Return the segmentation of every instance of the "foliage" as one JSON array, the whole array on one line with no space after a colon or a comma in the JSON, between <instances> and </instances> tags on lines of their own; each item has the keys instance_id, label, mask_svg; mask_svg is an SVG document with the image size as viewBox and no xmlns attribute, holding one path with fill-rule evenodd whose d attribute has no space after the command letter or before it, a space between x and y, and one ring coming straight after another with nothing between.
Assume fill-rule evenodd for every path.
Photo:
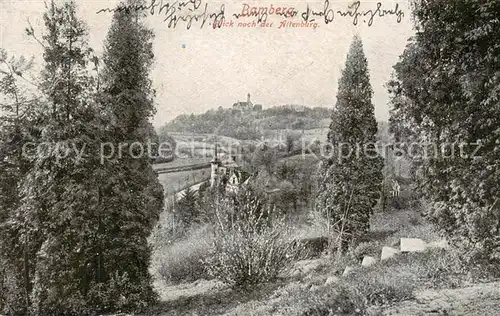
<instances>
[{"instance_id":1,"label":"foliage","mask_svg":"<svg viewBox=\"0 0 500 316\"><path fill-rule=\"evenodd\" d=\"M256 148L252 161L255 172L250 185L256 191L267 196L266 201L278 212L282 214L290 214L298 211L310 205L312 196L314 192L314 184L316 172L317 158L312 155L304 156L297 156L281 159L277 159L277 154L275 150L264 145L262 149ZM256 171L260 169L260 173Z\"/></svg>"},{"instance_id":2,"label":"foliage","mask_svg":"<svg viewBox=\"0 0 500 316\"><path fill-rule=\"evenodd\" d=\"M26 240L19 240L19 226L12 225L11 221L17 216L15 210L19 207L21 199L20 183L31 166L30 162L23 154L23 147L27 142L35 140L37 136L36 121L34 117L36 107L39 103L38 97L24 85L23 76L30 72L32 65L32 60L28 60L21 56L20 58L9 57L5 50L0 49L0 93L2 97L0 104L0 267L0 309L8 313L26 312L29 304L29 292L30 288L29 277L30 269L27 263L27 249L25 244Z\"/></svg>"},{"instance_id":3,"label":"foliage","mask_svg":"<svg viewBox=\"0 0 500 316\"><path fill-rule=\"evenodd\" d=\"M278 149L266 143L263 143L255 149L252 155L251 162L251 166L253 170L257 171L262 168L266 171L268 175L272 175L278 156Z\"/></svg>"},{"instance_id":4,"label":"foliage","mask_svg":"<svg viewBox=\"0 0 500 316\"><path fill-rule=\"evenodd\" d=\"M1 172L1 177L9 180L14 200L4 202L4 190L0 191L1 239L0 252L8 278L1 286L7 289L10 297L0 299L3 309L9 314L35 314L40 315L89 314L124 309L131 310L140 309L155 300L149 273L150 250L147 240L162 207L163 193L147 156L135 160L127 156L120 160L113 158L102 163L99 156L101 144L134 141L144 143L154 132L148 120L154 112L151 84L147 77L151 62L151 33L143 27L140 17L116 12L107 43L104 72L101 77L91 74L91 65L95 65L94 71L99 71L99 62L88 46L87 27L77 16L74 0L58 5L53 1L48 4L44 19L47 31L41 39L36 38L34 28L28 28L27 32L43 46L45 64L41 76L40 92L43 96L37 102L29 101L28 94L18 88L16 80L29 66L29 62L20 60L6 63L11 72L2 77L1 88L6 100L16 100L7 106L7 119L2 121L0 143L11 140L3 135L16 135L0 155L0 163L12 163L17 175ZM29 140L47 144L41 152L19 159L21 145ZM2 51L1 62L7 61ZM15 306L11 304L15 299L20 303Z\"/></svg>"},{"instance_id":5,"label":"foliage","mask_svg":"<svg viewBox=\"0 0 500 316\"><path fill-rule=\"evenodd\" d=\"M289 268L292 262L301 256L302 246L289 238L289 229L284 219L280 217L272 217L263 207L263 203L252 192L240 194L235 200L224 199L216 205L213 243L210 255L206 262L206 267L212 276L234 287L241 287L250 288L259 284L275 280L279 273Z\"/></svg>"},{"instance_id":6,"label":"foliage","mask_svg":"<svg viewBox=\"0 0 500 316\"><path fill-rule=\"evenodd\" d=\"M348 243L369 229L369 220L380 194L380 185L382 181L382 159L378 154L374 157L377 126L374 115L374 107L371 102L372 90L370 85L367 61L364 54L361 39L354 37L339 84L339 90L328 137L328 141L333 147L329 158L324 160L319 170L320 175L319 190L316 207L321 211L336 231L341 233L342 243L342 250L346 249Z\"/></svg>"},{"instance_id":7,"label":"foliage","mask_svg":"<svg viewBox=\"0 0 500 316\"><path fill-rule=\"evenodd\" d=\"M498 169L500 158L499 154L500 116L498 105L500 76L498 58L500 51L500 36L498 14L500 7L498 1L482 1L461 0L452 2L430 1L417 1L414 12L417 28L416 36L412 39L395 68L395 77L389 84L392 100L391 127L406 154L410 153L407 144L415 140L423 145L412 154L420 154L427 148L427 158L412 160L413 168L419 176L421 188L431 203L429 218L452 240L459 244L481 249L492 256L500 251L500 221L498 199L498 192L500 176Z\"/></svg>"},{"instance_id":8,"label":"foliage","mask_svg":"<svg viewBox=\"0 0 500 316\"><path fill-rule=\"evenodd\" d=\"M35 314L68 313L86 313L85 295L92 287L92 280L99 272L91 263L102 255L98 249L100 234L98 215L101 205L95 185L103 171L99 166L97 155L83 155L80 160L74 151L68 151L69 155L62 160L58 156L59 152L47 147L45 153L32 156L32 167L23 179L21 185L23 196L19 207L16 211L16 220L11 222L21 229L24 239L30 241L27 245L30 271L31 312ZM42 72L42 92L46 97L47 113L39 113L40 142L62 146L63 150L76 146L92 152L99 147L101 121L98 117L99 110L95 101L95 80L89 73L88 66L92 51L87 44L87 31L85 23L76 17L76 5L70 1L58 7L53 1L48 7L44 17L47 33L43 36L45 68Z\"/></svg>"},{"instance_id":9,"label":"foliage","mask_svg":"<svg viewBox=\"0 0 500 316\"><path fill-rule=\"evenodd\" d=\"M208 238L210 235L210 226L202 226L190 230L183 239L178 240L174 243L170 245L164 241L160 241L162 245L167 245L156 250L157 272L162 280L169 284L175 284L183 282L192 282L202 278L207 279L210 277L206 268L204 261L209 254L210 242Z\"/></svg>"},{"instance_id":10,"label":"foliage","mask_svg":"<svg viewBox=\"0 0 500 316\"><path fill-rule=\"evenodd\" d=\"M310 156L302 156L299 158L285 160L279 164L278 163L276 174L278 180L290 182L293 186L295 191L295 197L298 203L308 204L310 203L315 190L315 186L317 171L318 159L312 155Z\"/></svg>"},{"instance_id":11,"label":"foliage","mask_svg":"<svg viewBox=\"0 0 500 316\"><path fill-rule=\"evenodd\" d=\"M116 209L109 213L109 229L106 233L111 237L108 245L104 244L104 249L111 249L108 260L106 273L110 275L127 273L130 292L121 292L128 299L127 305L142 308L145 303L150 304L156 300L151 284L152 280L148 270L150 262L151 250L147 241L163 207L163 190L156 173L152 169L150 158L144 154L137 157L137 153L129 149L128 154L109 161L109 165L117 171L112 178L114 191L104 191L109 195L105 197L109 202L114 204L109 210ZM111 111L114 123L109 130L114 144L125 143L131 144L138 142L144 146L148 141L157 137L149 120L155 114L154 92L149 74L154 58L152 44L153 32L145 26L145 16L142 12L129 13L116 10L105 43L104 66L102 72L102 104ZM128 0L128 3L143 4L143 1Z\"/></svg>"}]
</instances>

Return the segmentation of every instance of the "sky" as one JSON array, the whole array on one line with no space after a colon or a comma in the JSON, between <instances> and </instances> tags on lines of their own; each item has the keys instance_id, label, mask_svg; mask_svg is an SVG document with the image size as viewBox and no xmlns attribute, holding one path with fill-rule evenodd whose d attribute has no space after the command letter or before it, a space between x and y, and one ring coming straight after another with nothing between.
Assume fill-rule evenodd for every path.
<instances>
[{"instance_id":1,"label":"sky","mask_svg":"<svg viewBox=\"0 0 500 316\"><path fill-rule=\"evenodd\" d=\"M155 34L154 46L155 60L151 75L156 92L157 113L152 123L158 127L181 114L200 113L219 107L231 107L234 102L246 100L247 93L251 94L252 102L262 104L264 108L286 104L333 107L336 100L337 86L350 44L355 33L361 37L368 62L374 95L375 114L378 120L387 120L389 109L388 103L389 97L385 85L390 78L395 64L414 32L408 1L381 0L383 10L393 9L397 3L404 15L398 23L396 15L376 16L369 27L362 16L357 25L353 25L353 19L336 14L330 23L325 24L321 17L316 17L318 28L278 28L284 17L269 15L267 22L274 25L269 27L226 27L215 30L208 25L201 28L195 22L189 31L180 21L176 28L169 28L164 16L158 15L158 6L154 15L148 14L147 22ZM43 0L0 0L0 46L13 56L34 56L37 64L42 65L42 47L23 31L30 21L38 35L44 32L42 16L45 9ZM299 13L297 17L288 19L293 22L300 22L300 15L308 6L315 11L323 11L326 1L260 0L217 0L213 1L201 0L197 13L207 4L209 12L217 12L224 4L226 20L236 22L250 22L256 18L234 18L233 13L241 13L245 3L250 7L294 7ZM103 43L113 14L106 12L96 14L101 9L115 7L119 0L76 0L79 16L88 24L90 46L99 54L103 52ZM346 11L351 2L330 0L329 9ZM371 1L360 1L360 12L376 8L377 2Z\"/></svg>"}]
</instances>

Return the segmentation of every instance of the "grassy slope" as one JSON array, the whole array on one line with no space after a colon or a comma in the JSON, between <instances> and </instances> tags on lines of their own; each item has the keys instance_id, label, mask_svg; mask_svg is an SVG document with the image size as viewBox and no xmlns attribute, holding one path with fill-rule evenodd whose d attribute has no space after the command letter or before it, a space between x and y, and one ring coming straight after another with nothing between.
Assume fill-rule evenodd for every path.
<instances>
[{"instance_id":1,"label":"grassy slope","mask_svg":"<svg viewBox=\"0 0 500 316\"><path fill-rule=\"evenodd\" d=\"M320 267L305 275L282 279L273 284L267 284L250 292L240 292L232 291L214 282L199 282L163 288L163 294L167 299L151 311L151 315L229 315L233 316L276 315L329 315L330 311L334 311L341 315L402 315L396 307L400 306L405 311L414 311L419 308L414 299L423 295L436 295L437 303L427 296L431 305L419 306L423 311L433 304L438 304L446 292L439 292L440 289L470 286L474 274L472 270L458 265L458 255L455 251L434 250L419 254L402 255L369 268L358 269L347 277L339 277L346 265L358 264L364 255L379 256L382 246L387 245L397 246L400 237L421 237L428 242L439 238L430 225L414 210L408 209L384 213L378 213L373 216L371 230L367 237L368 242L364 242L340 260L323 259ZM500 305L497 296L476 309L490 312ZM325 285L326 278L337 275L340 281L333 284ZM456 309L451 298L449 310L459 316L460 304ZM492 291L486 291L482 297L489 297ZM458 291L457 297L464 296L463 292ZM406 300L410 303L399 303Z\"/></svg>"},{"instance_id":2,"label":"grassy slope","mask_svg":"<svg viewBox=\"0 0 500 316\"><path fill-rule=\"evenodd\" d=\"M323 268L309 276L308 280L296 279L289 279L281 280L275 284L267 285L262 288L251 293L236 293L225 290L216 291L212 289L206 293L199 293L195 284L191 288L191 293L187 292L188 284L181 288L174 286L168 286L162 289L164 299L169 300L164 302L159 306L160 311L156 310L153 314L170 315L189 315L193 314L208 315L222 314L227 312L232 315L270 315L274 309L279 310L282 304L288 305L286 297L278 293L286 293L290 290L295 291L316 284L324 283L326 279L336 268L340 271L344 267L334 267L333 263L326 262ZM376 214L373 219L372 236L369 238L375 238L372 249L378 248L385 241L390 241L391 237L398 234L404 234L404 230L417 232L418 231L428 231L428 225L417 221L406 211L389 214ZM194 245L203 243L191 240L182 248L186 251L197 249ZM278 299L267 300L273 293ZM392 226L398 228L397 233L388 227ZM302 296L306 297L310 291L306 290ZM170 254L176 257L181 255L180 253ZM254 314L255 310L259 310L259 314ZM171 298L178 296L175 301ZM171 293L178 290L177 294Z\"/></svg>"}]
</instances>

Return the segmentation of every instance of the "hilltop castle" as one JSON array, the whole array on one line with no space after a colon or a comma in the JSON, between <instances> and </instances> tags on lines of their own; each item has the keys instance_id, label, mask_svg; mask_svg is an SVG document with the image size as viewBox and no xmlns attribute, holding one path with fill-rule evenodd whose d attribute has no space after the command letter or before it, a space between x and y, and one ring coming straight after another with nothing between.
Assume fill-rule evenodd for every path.
<instances>
[{"instance_id":1,"label":"hilltop castle","mask_svg":"<svg viewBox=\"0 0 500 316\"><path fill-rule=\"evenodd\" d=\"M260 104L256 104L254 105L251 101L251 95L249 94L247 94L247 101L245 102L241 102L239 101L233 104L233 111L244 112L258 111L262 110L262 105Z\"/></svg>"}]
</instances>

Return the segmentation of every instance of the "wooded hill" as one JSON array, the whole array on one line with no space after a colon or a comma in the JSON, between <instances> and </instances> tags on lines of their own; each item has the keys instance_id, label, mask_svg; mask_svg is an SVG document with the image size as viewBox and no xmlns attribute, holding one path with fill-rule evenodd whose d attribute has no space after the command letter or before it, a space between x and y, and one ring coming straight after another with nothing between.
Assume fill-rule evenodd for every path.
<instances>
[{"instance_id":1,"label":"wooded hill","mask_svg":"<svg viewBox=\"0 0 500 316\"><path fill-rule=\"evenodd\" d=\"M320 107L309 108L305 107L296 108L288 106L278 106L258 111L244 112L234 111L233 109L220 107L216 109L209 110L202 114L181 115L161 127L160 134L167 134L172 132L193 133L214 133L243 140L256 139L260 138L263 134L263 130L288 129L296 130L321 128L328 126L331 115L331 109Z\"/></svg>"}]
</instances>

